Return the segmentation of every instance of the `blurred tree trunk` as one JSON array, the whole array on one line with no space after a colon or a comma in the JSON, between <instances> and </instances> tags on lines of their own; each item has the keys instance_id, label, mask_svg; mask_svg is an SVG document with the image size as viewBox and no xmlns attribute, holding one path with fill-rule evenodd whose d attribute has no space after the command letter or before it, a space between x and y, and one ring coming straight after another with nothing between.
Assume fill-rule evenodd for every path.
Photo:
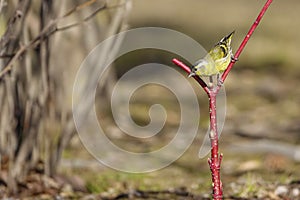
<instances>
[{"instance_id":1,"label":"blurred tree trunk","mask_svg":"<svg viewBox=\"0 0 300 200\"><path fill-rule=\"evenodd\" d=\"M54 175L63 151L76 131L73 123L71 105L72 88L76 70L88 52L107 36L114 34L123 29L129 8L129 0L101 1L94 0L76 1L69 0L63 1L43 0L39 1L23 0L0 0L0 114L0 179L6 183L12 192L17 192L18 183L23 181L29 171L39 163L43 164L44 173L50 176ZM110 84L104 84L103 90L110 92ZM111 77L106 80L114 80L114 75L112 71L106 75Z\"/></svg>"}]
</instances>

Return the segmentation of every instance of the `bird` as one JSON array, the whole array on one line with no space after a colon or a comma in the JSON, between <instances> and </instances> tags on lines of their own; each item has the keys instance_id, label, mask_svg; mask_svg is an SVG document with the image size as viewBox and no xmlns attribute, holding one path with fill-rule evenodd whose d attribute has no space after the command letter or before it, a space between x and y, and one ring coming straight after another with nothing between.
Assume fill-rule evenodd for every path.
<instances>
[{"instance_id":1,"label":"bird","mask_svg":"<svg viewBox=\"0 0 300 200\"><path fill-rule=\"evenodd\" d=\"M189 75L189 77L197 75L201 77L210 77L210 80L212 80L212 76L217 75L218 75L219 78L220 73L224 72L228 66L231 61L237 61L232 54L231 43L232 36L234 35L235 31L234 31L229 34L221 39L208 53L205 57L199 60L192 66L191 71Z\"/></svg>"}]
</instances>

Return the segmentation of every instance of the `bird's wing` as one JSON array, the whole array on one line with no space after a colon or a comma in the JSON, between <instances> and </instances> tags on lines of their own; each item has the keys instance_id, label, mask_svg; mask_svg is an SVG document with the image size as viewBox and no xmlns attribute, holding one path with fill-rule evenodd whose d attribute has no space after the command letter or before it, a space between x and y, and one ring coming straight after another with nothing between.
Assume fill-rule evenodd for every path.
<instances>
[{"instance_id":1,"label":"bird's wing","mask_svg":"<svg viewBox=\"0 0 300 200\"><path fill-rule=\"evenodd\" d=\"M215 46L209 53L209 54L211 58L211 59L215 61L223 58L226 57L226 50L224 50L222 46Z\"/></svg>"}]
</instances>

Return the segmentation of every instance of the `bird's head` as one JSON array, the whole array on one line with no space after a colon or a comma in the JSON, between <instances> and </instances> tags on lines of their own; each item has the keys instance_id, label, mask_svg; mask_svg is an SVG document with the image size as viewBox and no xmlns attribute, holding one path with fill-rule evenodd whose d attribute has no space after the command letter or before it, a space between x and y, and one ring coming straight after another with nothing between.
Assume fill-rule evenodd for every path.
<instances>
[{"instance_id":1,"label":"bird's head","mask_svg":"<svg viewBox=\"0 0 300 200\"><path fill-rule=\"evenodd\" d=\"M231 39L235 32L234 30L233 32L232 32L228 35L222 38L219 43L225 44L226 46L230 46L231 42Z\"/></svg>"}]
</instances>

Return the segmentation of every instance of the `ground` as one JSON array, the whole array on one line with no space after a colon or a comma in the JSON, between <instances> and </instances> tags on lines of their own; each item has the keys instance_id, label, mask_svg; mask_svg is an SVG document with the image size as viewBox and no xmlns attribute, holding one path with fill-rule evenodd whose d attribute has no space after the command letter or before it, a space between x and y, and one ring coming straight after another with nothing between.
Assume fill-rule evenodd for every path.
<instances>
[{"instance_id":1,"label":"ground","mask_svg":"<svg viewBox=\"0 0 300 200\"><path fill-rule=\"evenodd\" d=\"M274 78L274 74L265 74L260 77L254 77L249 70L232 73L227 84L227 113L226 122L220 140L220 150L224 155L221 170L225 199L300 199L300 182L299 159L293 155L300 152L296 147L300 140L296 105L290 97L300 98L299 93L288 86L296 82L290 75L281 77L280 80ZM22 185L22 192L18 195L32 199L50 199L54 197L64 199L209 199L211 191L211 179L207 162L207 157L200 159L197 154L202 143L202 139L208 116L204 114L200 122L201 130L192 144L182 157L167 167L150 173L136 174L121 172L111 169L97 162L86 150L82 145L78 137L74 138L65 153L57 176L52 178L45 176L41 167L34 170ZM142 141L132 141L115 128L109 121L105 126L110 128L114 134L110 135L111 139L119 145L132 150L139 151L146 147L146 149L153 149L166 143L171 137L168 133L175 126L178 113L171 112L167 121L168 126L158 139L143 144ZM147 107L148 101L144 105L140 102L147 96L149 88L145 88L138 91L131 106ZM155 85L156 89L151 94L153 101L168 102L168 95L159 95L166 90ZM136 114L132 112L133 118L138 118L139 123L145 123L149 119L146 112ZM200 90L199 100L201 109L205 110L206 105L204 92ZM245 78L239 85L234 84L240 74ZM172 110L174 98L169 108L166 102L165 107ZM245 87L245 90L238 90L239 87ZM142 108L138 109L133 110L148 110ZM279 84L282 80L286 84ZM5 189L2 185L0 190ZM73 155L77 155L75 159Z\"/></svg>"}]
</instances>

